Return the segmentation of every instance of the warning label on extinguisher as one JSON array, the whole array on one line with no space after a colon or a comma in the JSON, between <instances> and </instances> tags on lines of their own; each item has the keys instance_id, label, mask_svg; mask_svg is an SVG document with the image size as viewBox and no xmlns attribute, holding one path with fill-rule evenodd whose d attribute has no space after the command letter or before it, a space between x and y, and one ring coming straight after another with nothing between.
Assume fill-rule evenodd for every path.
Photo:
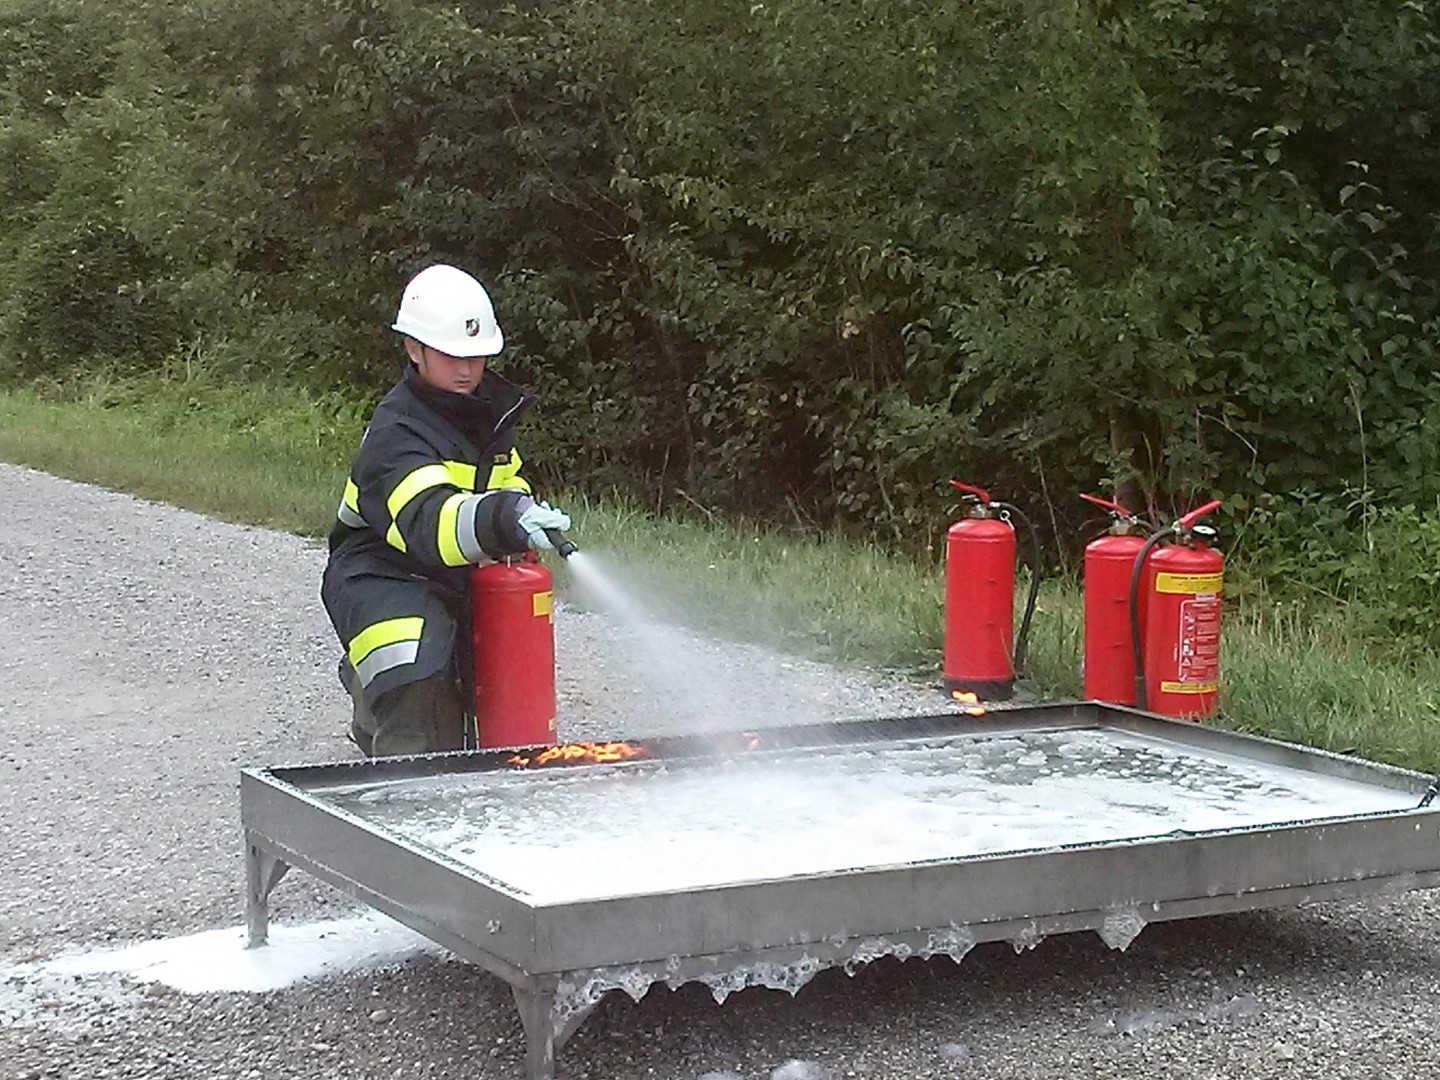
<instances>
[{"instance_id":1,"label":"warning label on extinguisher","mask_svg":"<svg viewBox=\"0 0 1440 1080\"><path fill-rule=\"evenodd\" d=\"M1223 575L1219 573L1187 573L1161 572L1156 575L1155 591L1159 593L1174 594L1220 594L1223 586Z\"/></svg>"},{"instance_id":2,"label":"warning label on extinguisher","mask_svg":"<svg viewBox=\"0 0 1440 1080\"><path fill-rule=\"evenodd\" d=\"M1217 686L1219 669L1220 619L1220 597L1217 591L1187 598L1179 604L1179 636L1177 654L1176 685L1172 692L1208 692Z\"/></svg>"}]
</instances>

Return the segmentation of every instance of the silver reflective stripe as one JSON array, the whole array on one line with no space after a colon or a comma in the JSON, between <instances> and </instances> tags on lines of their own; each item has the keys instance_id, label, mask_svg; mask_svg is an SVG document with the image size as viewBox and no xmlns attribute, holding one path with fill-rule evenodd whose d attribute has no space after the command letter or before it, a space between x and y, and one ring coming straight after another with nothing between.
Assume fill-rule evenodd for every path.
<instances>
[{"instance_id":1,"label":"silver reflective stripe","mask_svg":"<svg viewBox=\"0 0 1440 1080\"><path fill-rule=\"evenodd\" d=\"M498 430L504 427L509 420L511 416L525 404L525 400L523 397L516 401L514 405L502 415L494 425L494 429Z\"/></svg>"},{"instance_id":2,"label":"silver reflective stripe","mask_svg":"<svg viewBox=\"0 0 1440 1080\"><path fill-rule=\"evenodd\" d=\"M351 528L364 528L367 524L364 518L349 507L342 499L337 512L337 517L341 523Z\"/></svg>"},{"instance_id":3,"label":"silver reflective stripe","mask_svg":"<svg viewBox=\"0 0 1440 1080\"><path fill-rule=\"evenodd\" d=\"M374 649L355 667L362 686L368 686L375 677L383 672L402 665L415 662L420 644L418 640L398 642Z\"/></svg>"},{"instance_id":4,"label":"silver reflective stripe","mask_svg":"<svg viewBox=\"0 0 1440 1080\"><path fill-rule=\"evenodd\" d=\"M481 546L477 535L476 518L488 493L477 495L464 500L459 508L456 526L458 547L467 561L473 563L489 562L489 558Z\"/></svg>"}]
</instances>

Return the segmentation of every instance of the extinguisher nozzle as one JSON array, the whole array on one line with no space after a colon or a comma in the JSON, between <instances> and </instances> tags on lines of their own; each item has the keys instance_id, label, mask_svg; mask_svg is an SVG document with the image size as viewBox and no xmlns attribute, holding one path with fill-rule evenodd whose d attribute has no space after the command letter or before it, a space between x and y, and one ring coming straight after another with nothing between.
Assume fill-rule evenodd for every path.
<instances>
[{"instance_id":1,"label":"extinguisher nozzle","mask_svg":"<svg viewBox=\"0 0 1440 1080\"><path fill-rule=\"evenodd\" d=\"M568 559L570 555L579 550L578 545L566 537L560 529L550 528L544 530L555 550L562 557Z\"/></svg>"}]
</instances>

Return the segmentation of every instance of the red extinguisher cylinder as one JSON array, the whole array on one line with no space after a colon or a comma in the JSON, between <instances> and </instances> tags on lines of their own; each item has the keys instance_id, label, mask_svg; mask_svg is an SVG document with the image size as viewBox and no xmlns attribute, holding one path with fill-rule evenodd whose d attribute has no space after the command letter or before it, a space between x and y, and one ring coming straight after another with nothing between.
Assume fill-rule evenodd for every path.
<instances>
[{"instance_id":1,"label":"red extinguisher cylinder","mask_svg":"<svg viewBox=\"0 0 1440 1080\"><path fill-rule=\"evenodd\" d=\"M1134 658L1131 629L1129 592L1135 559L1145 542L1143 536L1107 534L1092 541L1084 551L1084 694L1086 698L1115 704L1134 705L1136 701Z\"/></svg>"},{"instance_id":2,"label":"red extinguisher cylinder","mask_svg":"<svg viewBox=\"0 0 1440 1080\"><path fill-rule=\"evenodd\" d=\"M1223 589L1223 555L1197 540L1193 543L1157 547L1147 558L1142 573L1141 593L1145 616L1142 637L1147 709L1164 715L1198 719L1214 714L1218 696L1221 600Z\"/></svg>"},{"instance_id":3,"label":"red extinguisher cylinder","mask_svg":"<svg viewBox=\"0 0 1440 1080\"><path fill-rule=\"evenodd\" d=\"M970 517L955 522L947 531L944 656L944 683L947 693L973 692L980 700L1002 700L1012 696L1014 675L1012 659L1016 538L1012 525L995 517Z\"/></svg>"},{"instance_id":4,"label":"red extinguisher cylinder","mask_svg":"<svg viewBox=\"0 0 1440 1080\"><path fill-rule=\"evenodd\" d=\"M503 561L474 567L471 573L471 644L477 745L482 749L532 746L554 743L556 708L554 671L553 598L551 573L537 561Z\"/></svg>"}]
</instances>

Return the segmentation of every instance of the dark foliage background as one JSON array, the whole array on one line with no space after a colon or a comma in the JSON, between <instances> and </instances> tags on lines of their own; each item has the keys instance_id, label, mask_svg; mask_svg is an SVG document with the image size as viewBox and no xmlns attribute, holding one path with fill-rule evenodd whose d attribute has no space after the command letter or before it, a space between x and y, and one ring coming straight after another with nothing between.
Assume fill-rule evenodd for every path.
<instances>
[{"instance_id":1,"label":"dark foliage background","mask_svg":"<svg viewBox=\"0 0 1440 1080\"><path fill-rule=\"evenodd\" d=\"M490 285L511 344L501 364L545 396L527 440L547 479L667 505L682 498L728 514L846 528L916 548L939 535L953 506L944 480L960 475L1030 509L1062 554L1086 534L1078 490L1118 492L1137 509L1165 519L1212 495L1225 495L1232 534L1272 561L1324 545L1338 589L1384 513L1433 534L1440 500L1440 388L1435 351L1440 294L1440 152L1433 129L1440 103L1440 34L1431 0L976 0L965 5L906 0L462 0L0 0L0 378L69 380L181 358L227 378L288 378L373 396L389 381L398 351L386 328L404 279L431 260L457 261Z\"/></svg>"}]
</instances>

